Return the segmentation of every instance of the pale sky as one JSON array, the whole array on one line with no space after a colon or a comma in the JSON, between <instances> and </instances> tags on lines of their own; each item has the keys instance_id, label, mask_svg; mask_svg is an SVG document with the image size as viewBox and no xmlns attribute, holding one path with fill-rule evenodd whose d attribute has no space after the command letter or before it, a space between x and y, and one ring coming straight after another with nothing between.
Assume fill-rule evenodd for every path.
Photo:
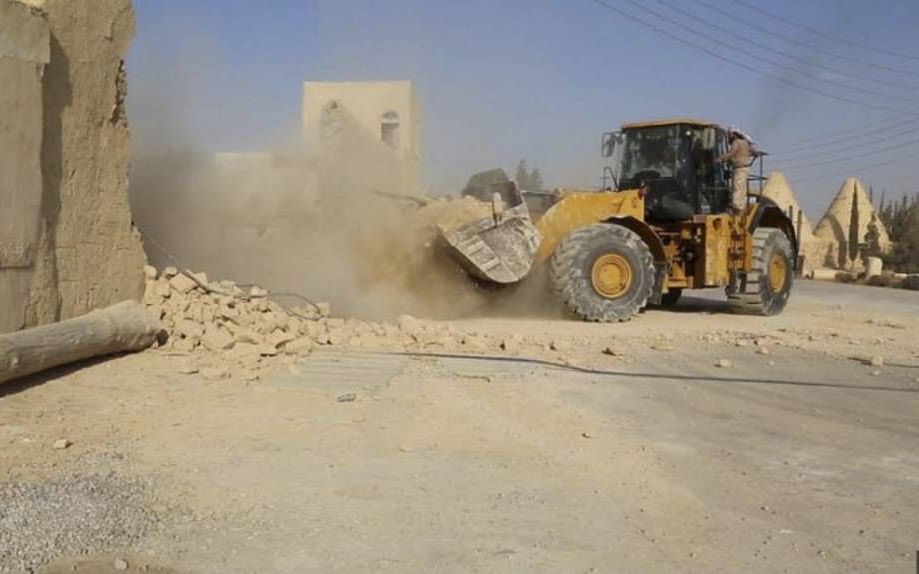
<instances>
[{"instance_id":1,"label":"pale sky","mask_svg":"<svg viewBox=\"0 0 919 574\"><path fill-rule=\"evenodd\" d=\"M911 170L919 151L919 3L914 0L770 0L268 0L136 0L138 33L129 58L131 111L136 145L140 150L167 142L205 152L265 150L281 145L299 130L301 87L303 80L413 80L422 106L424 179L437 192L457 191L471 172L497 166L512 168L521 157L540 168L549 185L596 185L601 175L600 134L628 121L675 115L697 116L741 127L772 154L766 167L783 167L809 215L818 218L846 176L854 175L890 196L919 189Z\"/></svg>"}]
</instances>

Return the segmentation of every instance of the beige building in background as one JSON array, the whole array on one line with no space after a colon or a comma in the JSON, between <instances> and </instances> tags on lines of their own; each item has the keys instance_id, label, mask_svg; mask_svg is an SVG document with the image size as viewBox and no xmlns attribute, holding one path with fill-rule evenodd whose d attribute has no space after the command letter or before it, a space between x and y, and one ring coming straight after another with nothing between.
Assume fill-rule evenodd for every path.
<instances>
[{"instance_id":1,"label":"beige building in background","mask_svg":"<svg viewBox=\"0 0 919 574\"><path fill-rule=\"evenodd\" d=\"M305 82L303 96L303 126L308 148L321 154L358 153L366 177L378 181L380 186L389 191L405 193L420 193L421 174L420 141L421 122L419 106L411 81L387 82Z\"/></svg>"}]
</instances>

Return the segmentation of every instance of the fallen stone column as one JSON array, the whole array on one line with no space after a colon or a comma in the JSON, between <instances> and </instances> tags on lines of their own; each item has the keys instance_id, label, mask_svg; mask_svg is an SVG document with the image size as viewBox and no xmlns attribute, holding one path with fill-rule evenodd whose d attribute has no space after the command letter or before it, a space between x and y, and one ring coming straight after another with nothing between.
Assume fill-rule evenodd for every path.
<instances>
[{"instance_id":1,"label":"fallen stone column","mask_svg":"<svg viewBox=\"0 0 919 574\"><path fill-rule=\"evenodd\" d=\"M150 313L139 303L132 301L125 302L75 318L56 323L8 334L0 335L0 383L63 365L95 357L124 352L140 351L151 346L163 330L158 319Z\"/></svg>"}]
</instances>

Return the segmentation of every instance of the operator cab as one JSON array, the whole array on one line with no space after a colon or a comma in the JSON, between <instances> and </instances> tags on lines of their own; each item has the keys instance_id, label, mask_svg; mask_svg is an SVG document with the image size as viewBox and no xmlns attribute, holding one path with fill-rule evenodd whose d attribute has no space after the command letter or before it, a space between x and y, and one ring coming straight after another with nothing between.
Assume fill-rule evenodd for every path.
<instances>
[{"instance_id":1,"label":"operator cab","mask_svg":"<svg viewBox=\"0 0 919 574\"><path fill-rule=\"evenodd\" d=\"M728 149L727 133L720 126L709 122L682 118L670 120L625 124L620 132L604 134L602 149L603 155L612 159L614 167L605 170L617 190L646 188L646 220L650 223L664 223L685 220L697 214L714 214L726 212L730 204L730 170L716 160ZM604 189L608 185L604 176Z\"/></svg>"}]
</instances>

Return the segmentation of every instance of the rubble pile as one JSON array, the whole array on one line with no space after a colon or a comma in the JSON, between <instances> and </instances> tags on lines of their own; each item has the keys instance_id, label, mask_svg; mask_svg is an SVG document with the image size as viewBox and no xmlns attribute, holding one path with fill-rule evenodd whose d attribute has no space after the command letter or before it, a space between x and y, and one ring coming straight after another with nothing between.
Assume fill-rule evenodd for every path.
<instances>
[{"instance_id":1,"label":"rubble pile","mask_svg":"<svg viewBox=\"0 0 919 574\"><path fill-rule=\"evenodd\" d=\"M587 343L551 336L506 335L459 330L446 323L404 315L390 322L375 322L357 319L331 317L329 305L324 303L287 307L271 299L267 290L254 286L245 288L230 281L209 281L207 275L167 267L160 272L148 265L144 306L159 318L168 336L157 351L187 357L179 369L184 374L198 373L209 379L237 378L253 380L259 379L259 371L270 366L275 361L291 364L320 346L381 351L409 351L517 355L551 352L564 359L572 348Z\"/></svg>"},{"instance_id":2,"label":"rubble pile","mask_svg":"<svg viewBox=\"0 0 919 574\"><path fill-rule=\"evenodd\" d=\"M439 227L445 230L455 230L481 219L494 216L492 203L482 202L470 196L464 196L460 198L439 198L431 201L418 210L417 217L421 226L425 226L433 230Z\"/></svg>"},{"instance_id":3,"label":"rubble pile","mask_svg":"<svg viewBox=\"0 0 919 574\"><path fill-rule=\"evenodd\" d=\"M328 341L328 332L324 320L329 314L329 306L323 303L313 304L288 309L269 299L267 291L257 286L244 289L230 281L209 282L206 274L180 271L173 267L167 267L161 273L148 265L145 270L147 279L143 303L162 323L169 336L161 349L188 354L199 352L219 353L226 368L236 365L250 370L259 368L265 358L280 355L305 355L316 343Z\"/></svg>"}]
</instances>

